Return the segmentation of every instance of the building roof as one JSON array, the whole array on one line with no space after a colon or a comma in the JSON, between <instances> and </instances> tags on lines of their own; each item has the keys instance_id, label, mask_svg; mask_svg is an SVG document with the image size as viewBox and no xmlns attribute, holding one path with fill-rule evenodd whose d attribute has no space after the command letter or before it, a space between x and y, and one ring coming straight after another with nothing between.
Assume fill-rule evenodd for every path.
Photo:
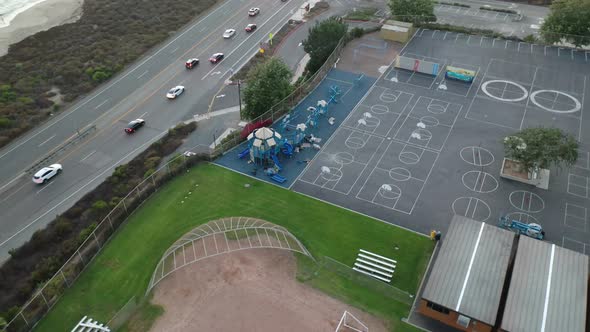
<instances>
[{"instance_id":1,"label":"building roof","mask_svg":"<svg viewBox=\"0 0 590 332\"><path fill-rule=\"evenodd\" d=\"M504 330L514 332L542 332L556 331L581 332L585 331L585 320L587 302L589 265L588 256L545 242L521 236L519 240L517 253L501 327Z\"/></svg>"},{"instance_id":2,"label":"building roof","mask_svg":"<svg viewBox=\"0 0 590 332\"><path fill-rule=\"evenodd\" d=\"M512 248L515 234L506 230L464 217L455 215L452 220L447 233L444 237L435 263L433 267L423 293L422 298L438 304L471 318L491 325L495 324L500 299Z\"/></svg>"}]
</instances>

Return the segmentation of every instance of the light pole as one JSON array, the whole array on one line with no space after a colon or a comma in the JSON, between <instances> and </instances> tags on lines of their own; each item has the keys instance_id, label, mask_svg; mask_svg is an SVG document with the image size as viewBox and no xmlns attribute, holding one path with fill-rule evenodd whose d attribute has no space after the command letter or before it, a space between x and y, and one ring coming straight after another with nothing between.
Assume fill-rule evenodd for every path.
<instances>
[{"instance_id":1,"label":"light pole","mask_svg":"<svg viewBox=\"0 0 590 332\"><path fill-rule=\"evenodd\" d=\"M241 80L238 79L237 83L238 89L239 106L240 115L240 117L242 113L242 109L241 94Z\"/></svg>"}]
</instances>

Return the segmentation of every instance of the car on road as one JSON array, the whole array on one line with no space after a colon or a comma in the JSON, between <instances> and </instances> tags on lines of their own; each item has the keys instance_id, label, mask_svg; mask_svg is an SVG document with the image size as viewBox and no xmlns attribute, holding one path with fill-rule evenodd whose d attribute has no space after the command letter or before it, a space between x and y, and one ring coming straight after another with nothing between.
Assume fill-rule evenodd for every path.
<instances>
[{"instance_id":1,"label":"car on road","mask_svg":"<svg viewBox=\"0 0 590 332\"><path fill-rule=\"evenodd\" d=\"M184 86L177 86L169 90L166 96L169 99L174 99L179 96L183 93L185 89Z\"/></svg>"},{"instance_id":2,"label":"car on road","mask_svg":"<svg viewBox=\"0 0 590 332\"><path fill-rule=\"evenodd\" d=\"M219 62L224 58L224 54L222 53L214 53L209 59L209 61L214 64L215 64Z\"/></svg>"},{"instance_id":3,"label":"car on road","mask_svg":"<svg viewBox=\"0 0 590 332\"><path fill-rule=\"evenodd\" d=\"M257 26L256 24L248 24L245 29L246 32L251 32L255 30L256 30Z\"/></svg>"},{"instance_id":4,"label":"car on road","mask_svg":"<svg viewBox=\"0 0 590 332\"><path fill-rule=\"evenodd\" d=\"M145 120L141 119L137 119L130 122L129 123L125 128L124 131L129 134L131 134L133 133L144 125L145 125Z\"/></svg>"},{"instance_id":5,"label":"car on road","mask_svg":"<svg viewBox=\"0 0 590 332\"><path fill-rule=\"evenodd\" d=\"M199 64L199 59L195 58L190 58L192 59L187 60L185 64L185 66L187 69L191 69L195 67Z\"/></svg>"},{"instance_id":6,"label":"car on road","mask_svg":"<svg viewBox=\"0 0 590 332\"><path fill-rule=\"evenodd\" d=\"M223 34L223 38L226 39L228 39L234 36L236 32L236 30L234 29L227 29Z\"/></svg>"},{"instance_id":7,"label":"car on road","mask_svg":"<svg viewBox=\"0 0 590 332\"><path fill-rule=\"evenodd\" d=\"M260 9L256 7L251 8L248 12L248 15L252 17L258 15L260 13Z\"/></svg>"},{"instance_id":8,"label":"car on road","mask_svg":"<svg viewBox=\"0 0 590 332\"><path fill-rule=\"evenodd\" d=\"M33 182L37 184L43 184L58 174L61 173L62 169L63 169L61 164L53 164L51 165L43 168L34 174L33 178Z\"/></svg>"}]
</instances>

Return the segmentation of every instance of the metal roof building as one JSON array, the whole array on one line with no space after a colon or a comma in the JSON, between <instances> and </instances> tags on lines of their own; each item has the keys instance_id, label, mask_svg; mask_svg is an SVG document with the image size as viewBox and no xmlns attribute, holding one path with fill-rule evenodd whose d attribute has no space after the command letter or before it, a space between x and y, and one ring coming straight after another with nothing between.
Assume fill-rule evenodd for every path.
<instances>
[{"instance_id":1,"label":"metal roof building","mask_svg":"<svg viewBox=\"0 0 590 332\"><path fill-rule=\"evenodd\" d=\"M455 215L445 237L423 292L422 299L427 301L431 308L433 303L444 307L457 313L452 319L457 321L456 317L465 316L466 324L470 324L469 319L479 321L491 326L495 324L514 241L515 234L506 230L461 216ZM452 324L450 316L446 321Z\"/></svg>"},{"instance_id":2,"label":"metal roof building","mask_svg":"<svg viewBox=\"0 0 590 332\"><path fill-rule=\"evenodd\" d=\"M548 332L553 331L566 332L585 332L586 323L589 263L588 256L545 242L521 236L519 240L515 262L501 326L502 330L514 332Z\"/></svg>"}]
</instances>

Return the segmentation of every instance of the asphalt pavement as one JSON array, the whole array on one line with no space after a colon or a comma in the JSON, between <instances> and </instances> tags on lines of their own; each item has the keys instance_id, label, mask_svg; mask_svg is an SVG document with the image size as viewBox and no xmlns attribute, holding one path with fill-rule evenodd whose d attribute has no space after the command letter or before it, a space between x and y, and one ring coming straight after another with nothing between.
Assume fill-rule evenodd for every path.
<instances>
[{"instance_id":1,"label":"asphalt pavement","mask_svg":"<svg viewBox=\"0 0 590 332\"><path fill-rule=\"evenodd\" d=\"M153 142L164 135L168 129L178 123L207 112L211 96L218 90L230 73L245 63L258 49L259 43L267 39L270 32L276 33L288 18L300 7L301 3L296 1L281 2L274 0L230 0L221 4L179 32L129 68L52 120L0 151L0 260L6 259L11 248L17 247L30 238L35 231L44 227L57 215L65 211L81 197L104 180L118 164L127 162ZM43 186L33 185L30 174L22 174L27 167L73 135L80 129L92 123L96 125L97 130L84 140L51 161L61 163L64 169L63 173ZM133 135L124 134L123 127L134 118L146 119L146 125ZM166 100L166 91L177 84L187 87L185 93L175 100ZM223 52L226 58L216 66L206 60L215 52ZM192 70L184 69L184 60L192 57L200 58L200 64ZM229 28L237 29L237 34L228 40L222 38L223 31ZM250 7L261 7L261 13L255 17L248 17L247 12ZM258 29L252 33L246 33L243 28L249 23L257 23Z\"/></svg>"}]
</instances>

